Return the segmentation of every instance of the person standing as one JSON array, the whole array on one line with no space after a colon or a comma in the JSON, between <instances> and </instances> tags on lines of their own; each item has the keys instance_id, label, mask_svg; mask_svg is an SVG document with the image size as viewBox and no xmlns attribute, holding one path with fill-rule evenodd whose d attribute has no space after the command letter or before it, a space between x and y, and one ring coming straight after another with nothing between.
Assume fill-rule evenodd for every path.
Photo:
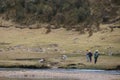
<instances>
[{"instance_id":1,"label":"person standing","mask_svg":"<svg viewBox=\"0 0 120 80\"><path fill-rule=\"evenodd\" d=\"M93 56L91 51L89 51L91 50L87 51L86 55L87 61L88 62L92 62L92 56Z\"/></svg>"},{"instance_id":2,"label":"person standing","mask_svg":"<svg viewBox=\"0 0 120 80\"><path fill-rule=\"evenodd\" d=\"M97 49L94 54L94 61L95 65L99 56L99 51Z\"/></svg>"},{"instance_id":3,"label":"person standing","mask_svg":"<svg viewBox=\"0 0 120 80\"><path fill-rule=\"evenodd\" d=\"M92 62L92 57L93 55L91 51L89 50L88 52L89 62Z\"/></svg>"}]
</instances>

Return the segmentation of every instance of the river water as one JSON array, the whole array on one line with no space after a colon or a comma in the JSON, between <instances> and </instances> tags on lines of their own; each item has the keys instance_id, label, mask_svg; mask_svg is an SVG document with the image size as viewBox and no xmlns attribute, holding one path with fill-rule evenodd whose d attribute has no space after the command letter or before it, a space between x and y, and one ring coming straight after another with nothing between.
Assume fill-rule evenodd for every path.
<instances>
[{"instance_id":1,"label":"river water","mask_svg":"<svg viewBox=\"0 0 120 80\"><path fill-rule=\"evenodd\" d=\"M33 71L38 72L45 71L54 72L67 73L72 73L76 74L81 73L95 73L108 74L116 75L120 75L120 70L103 70L89 69L32 69L18 68L0 68L0 71Z\"/></svg>"},{"instance_id":2,"label":"river water","mask_svg":"<svg viewBox=\"0 0 120 80\"><path fill-rule=\"evenodd\" d=\"M35 79L40 80L120 80L120 70L103 70L87 69L33 69L17 68L0 68L0 79L1 80L1 78L6 78L2 80L24 80L22 79L27 80L37 80Z\"/></svg>"}]
</instances>

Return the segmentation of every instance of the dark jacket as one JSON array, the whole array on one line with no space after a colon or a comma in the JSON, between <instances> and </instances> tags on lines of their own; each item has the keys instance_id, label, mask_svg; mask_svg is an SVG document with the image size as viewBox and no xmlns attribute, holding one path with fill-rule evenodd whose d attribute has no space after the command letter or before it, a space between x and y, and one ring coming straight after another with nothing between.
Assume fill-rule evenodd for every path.
<instances>
[{"instance_id":1,"label":"dark jacket","mask_svg":"<svg viewBox=\"0 0 120 80\"><path fill-rule=\"evenodd\" d=\"M92 57L93 56L91 52L89 52L88 55L90 57Z\"/></svg>"},{"instance_id":2,"label":"dark jacket","mask_svg":"<svg viewBox=\"0 0 120 80\"><path fill-rule=\"evenodd\" d=\"M96 52L94 54L94 58L98 58L99 54L100 53Z\"/></svg>"}]
</instances>

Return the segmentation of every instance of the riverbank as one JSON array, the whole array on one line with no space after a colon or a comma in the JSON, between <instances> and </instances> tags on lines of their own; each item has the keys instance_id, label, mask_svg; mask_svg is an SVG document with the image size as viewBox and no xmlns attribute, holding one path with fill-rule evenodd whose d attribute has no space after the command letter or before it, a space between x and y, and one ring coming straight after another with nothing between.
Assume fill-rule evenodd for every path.
<instances>
[{"instance_id":1,"label":"riverbank","mask_svg":"<svg viewBox=\"0 0 120 80\"><path fill-rule=\"evenodd\" d=\"M94 69L109 70L120 70L120 61L119 63L120 59L119 56L107 56L101 55L98 60L97 64L95 64L92 62L86 62L86 57L84 56L67 56L69 57L65 60L61 60L60 58L46 58L48 59L44 62L39 62L39 60L35 59L37 60L31 59L32 60L27 60L27 57L26 60L10 60L12 59L6 60L0 60L0 67L3 68L21 68L36 69L50 69L54 68L67 69Z\"/></svg>"},{"instance_id":2,"label":"riverbank","mask_svg":"<svg viewBox=\"0 0 120 80\"><path fill-rule=\"evenodd\" d=\"M98 60L97 64L95 64L92 62L86 62L86 57L84 56L78 55L80 56L75 56L73 53L70 57L70 54L69 54L67 59L65 60L61 60L61 58L57 57L59 58L54 57L54 54L53 57L55 58L49 57L51 58L47 58L45 62L40 62L37 58L35 59L27 60L29 58L26 58L26 60L16 60L14 59L10 60L12 59L4 60L0 60L0 67L3 68L21 68L36 69L50 69L54 68L67 69L94 69L109 70L120 70L120 64L119 60L120 60L119 56L109 56L101 55L98 59ZM9 55L13 55L11 54L9 53ZM21 53L20 55L22 55Z\"/></svg>"},{"instance_id":3,"label":"riverbank","mask_svg":"<svg viewBox=\"0 0 120 80\"><path fill-rule=\"evenodd\" d=\"M118 73L118 75L110 72L106 72L99 70L98 72L97 70L95 71L90 70L92 71L73 70L75 69L69 70L56 70L58 69L54 70L48 70L50 69L46 70L33 70L35 69L28 70L30 69L26 70L27 69L20 70L16 70L12 69L14 70L7 70L9 71L3 70L4 71L0 70L0 80L12 80L10 79L15 80L24 80L22 79L27 80L97 80L95 79L100 80L120 80L120 76ZM97 77L97 78L95 77L96 75Z\"/></svg>"},{"instance_id":4,"label":"riverbank","mask_svg":"<svg viewBox=\"0 0 120 80\"><path fill-rule=\"evenodd\" d=\"M11 69L15 68L19 68L32 69L90 69L103 70L120 70L120 66L117 66L113 68L108 68L100 67L90 66L82 67L78 67L77 64L69 64L66 66L57 66L59 67L55 66L56 67L52 66L44 65L39 66L33 65L15 65L7 66L1 65L0 68L11 68Z\"/></svg>"}]
</instances>

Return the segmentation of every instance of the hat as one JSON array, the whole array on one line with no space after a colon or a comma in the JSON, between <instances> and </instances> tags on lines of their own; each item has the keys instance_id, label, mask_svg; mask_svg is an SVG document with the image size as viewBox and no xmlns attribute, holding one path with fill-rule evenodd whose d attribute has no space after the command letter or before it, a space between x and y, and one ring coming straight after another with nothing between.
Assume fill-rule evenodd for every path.
<instances>
[{"instance_id":1,"label":"hat","mask_svg":"<svg viewBox=\"0 0 120 80\"><path fill-rule=\"evenodd\" d=\"M88 50L88 52L91 52L91 50Z\"/></svg>"},{"instance_id":2,"label":"hat","mask_svg":"<svg viewBox=\"0 0 120 80\"><path fill-rule=\"evenodd\" d=\"M97 53L99 50L96 50Z\"/></svg>"}]
</instances>

